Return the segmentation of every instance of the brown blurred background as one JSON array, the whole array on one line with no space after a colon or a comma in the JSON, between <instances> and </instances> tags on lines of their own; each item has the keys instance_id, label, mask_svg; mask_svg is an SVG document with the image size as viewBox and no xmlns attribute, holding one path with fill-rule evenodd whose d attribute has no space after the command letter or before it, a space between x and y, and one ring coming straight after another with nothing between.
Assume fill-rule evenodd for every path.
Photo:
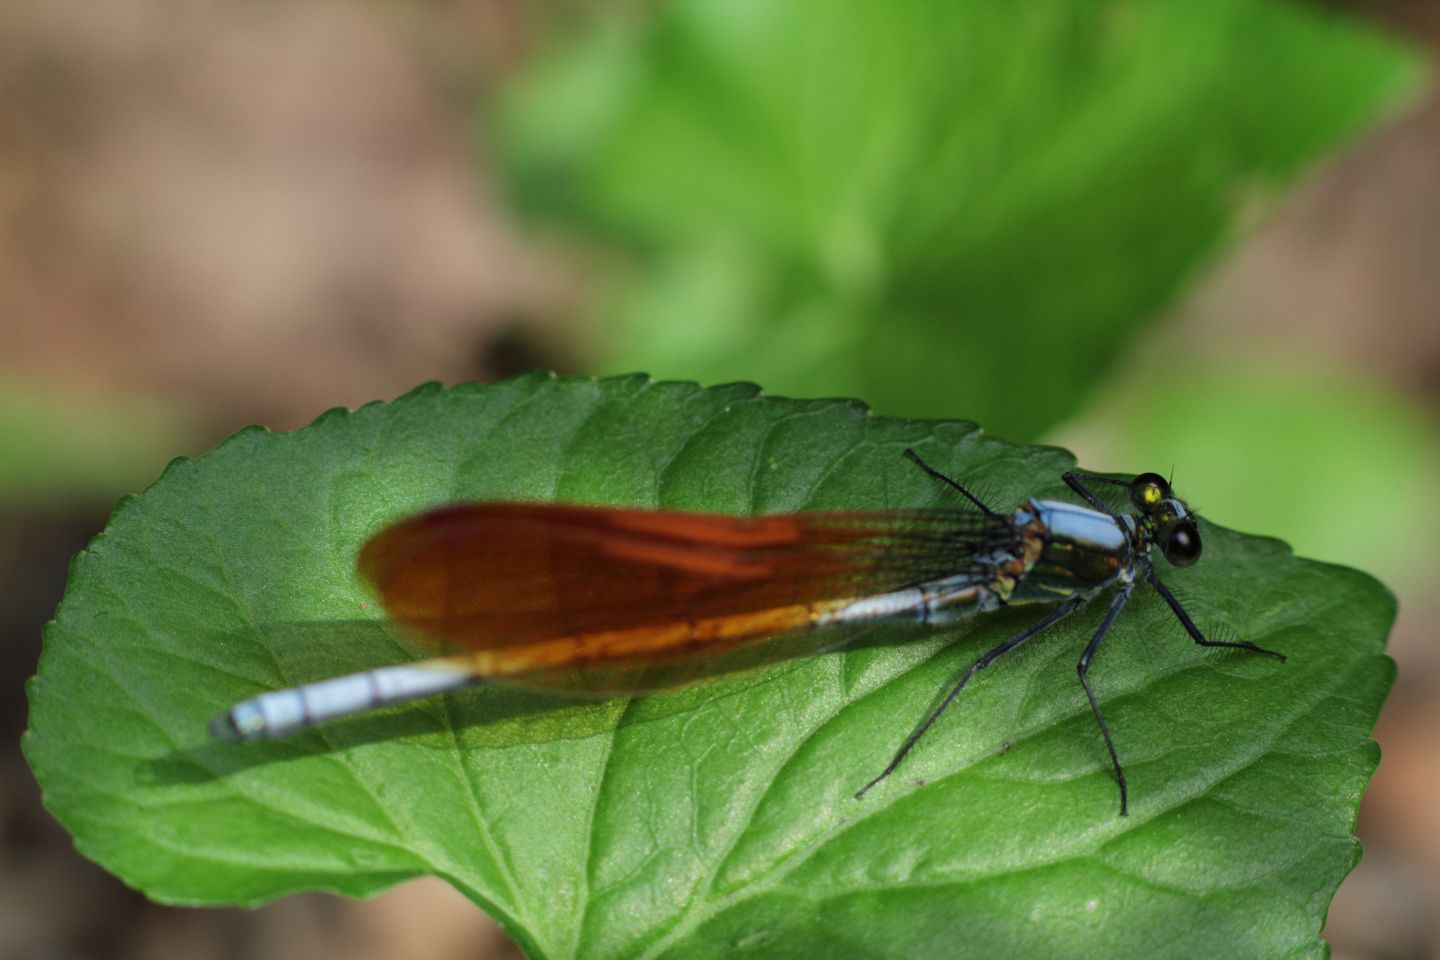
<instances>
[{"instance_id":1,"label":"brown blurred background","mask_svg":"<svg viewBox=\"0 0 1440 960\"><path fill-rule=\"evenodd\" d=\"M327 408L392 397L426 380L486 380L532 367L586 368L565 327L587 298L587 268L556 238L539 239L514 225L471 124L473 108L523 65L546 31L581 4L537 7L514 0L460 0L415 6L317 0L291 5L196 2L176 7L151 0L9 0L0 7L0 680L0 958L333 956L433 958L519 955L478 911L438 881L415 882L366 903L303 895L252 912L155 907L73 852L68 835L47 816L16 744L25 724L24 679L34 673L41 631L63 591L67 560L100 529L116 496L143 488L173 455L198 455L241 425L296 429ZM1433 444L1440 400L1440 99L1436 94L1323 162L1280 202L1263 210L1164 321L1133 345L1126 369L1152 369L1170 358L1217 350L1271 364L1302 353L1309 368L1384 394L1372 409L1403 412ZM1401 594L1402 618L1390 645L1401 672L1377 731L1385 757L1361 812L1365 860L1340 889L1327 930L1338 958L1440 957L1440 660L1433 645L1439 534L1432 515L1391 517L1399 535L1423 544L1392 571L1299 543L1297 549L1372 569ZM1114 425L1147 381L1121 373L1046 439L1069 446L1095 468L1144 469ZM1440 5L1428 0L1356 0L1345 7L1440 51ZM1357 489L1336 476L1333 510L1355 500L1384 503L1386 489ZM1420 483L1435 482L1433 449L1416 454ZM1244 521L1207 503L1221 523L1249 530Z\"/></svg>"}]
</instances>

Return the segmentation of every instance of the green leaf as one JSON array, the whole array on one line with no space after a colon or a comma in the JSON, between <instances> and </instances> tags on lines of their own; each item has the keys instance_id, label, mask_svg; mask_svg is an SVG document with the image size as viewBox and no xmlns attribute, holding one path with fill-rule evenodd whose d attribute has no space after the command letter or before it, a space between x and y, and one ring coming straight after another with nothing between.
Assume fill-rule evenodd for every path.
<instances>
[{"instance_id":1,"label":"green leaf","mask_svg":"<svg viewBox=\"0 0 1440 960\"><path fill-rule=\"evenodd\" d=\"M1323 956L1319 932L1330 896L1359 855L1352 829L1357 802L1378 758L1368 733L1394 672L1381 649L1395 609L1387 591L1363 573L1295 558L1283 544L1207 526L1205 559L1165 575L1202 621L1290 655L1289 662L1195 648L1148 588L1126 610L1091 670L1130 780L1131 816L1121 819L1110 765L1073 666L1101 611L1093 608L1001 660L966 690L895 775L859 801L853 792L879 770L965 665L1036 616L1017 608L928 634L911 627L875 631L859 646L644 698L572 703L490 687L331 724L279 743L210 743L206 721L237 700L294 682L405 659L353 571L358 546L387 521L459 498L532 498L738 512L927 505L935 484L901 456L907 445L1002 505L1028 494L1063 496L1064 451L1006 444L965 423L880 419L855 402L781 400L744 383L707 389L634 377L600 381L532 376L485 387L423 388L392 403L330 413L292 435L244 430L198 461L176 460L146 493L123 501L106 530L74 562L66 598L47 633L24 747L50 808L87 855L156 900L187 904L255 903L307 888L364 896L421 873L443 876L499 920L533 957Z\"/></svg>"},{"instance_id":2,"label":"green leaf","mask_svg":"<svg viewBox=\"0 0 1440 960\"><path fill-rule=\"evenodd\" d=\"M91 394L0 374L0 498L34 504L84 500L110 503L124 491L138 489L194 432L193 417L153 397L113 391Z\"/></svg>"},{"instance_id":3,"label":"green leaf","mask_svg":"<svg viewBox=\"0 0 1440 960\"><path fill-rule=\"evenodd\" d=\"M1147 0L949 0L896 4L830 0L675 0L639 21L627 10L555 49L516 85L491 130L522 209L573 225L630 254L631 269L614 277L593 318L592 346L612 370L640 369L712 382L743 376L798 395L865 396L881 411L914 416L961 410L1007 436L1034 437L1078 405L1133 331L1159 311L1244 216L1317 156L1356 134L1421 86L1422 59L1388 38L1311 6L1266 0L1154 3Z\"/></svg>"}]
</instances>

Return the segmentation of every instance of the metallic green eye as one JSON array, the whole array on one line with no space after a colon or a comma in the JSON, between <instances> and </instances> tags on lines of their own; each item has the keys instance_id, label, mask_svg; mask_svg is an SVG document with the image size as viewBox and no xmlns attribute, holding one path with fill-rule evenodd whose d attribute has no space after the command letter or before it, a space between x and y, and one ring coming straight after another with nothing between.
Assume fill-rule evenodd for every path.
<instances>
[{"instance_id":1,"label":"metallic green eye","mask_svg":"<svg viewBox=\"0 0 1440 960\"><path fill-rule=\"evenodd\" d=\"M1135 506L1147 512L1162 501L1170 497L1169 483L1159 474L1146 472L1136 476L1130 485L1130 497Z\"/></svg>"}]
</instances>

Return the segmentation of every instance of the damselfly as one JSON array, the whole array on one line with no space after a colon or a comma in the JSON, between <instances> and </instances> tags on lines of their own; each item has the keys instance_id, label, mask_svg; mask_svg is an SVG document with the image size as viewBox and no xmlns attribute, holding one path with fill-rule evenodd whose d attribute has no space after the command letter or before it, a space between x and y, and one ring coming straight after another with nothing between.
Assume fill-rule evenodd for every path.
<instances>
[{"instance_id":1,"label":"damselfly","mask_svg":"<svg viewBox=\"0 0 1440 960\"><path fill-rule=\"evenodd\" d=\"M906 450L911 461L964 498L959 507L883 512L815 512L746 517L685 512L533 503L483 502L442 507L398 522L370 538L359 555L359 569L400 628L455 652L425 661L388 666L260 695L235 706L211 724L216 736L245 739L288 734L315 723L492 679L544 682L557 676L714 655L770 637L813 633L844 625L906 620L934 624L1021 604L1050 605L1050 611L976 660L857 798L891 774L980 669L1110 591L1109 606L1077 663L1079 678L1112 761L1124 816L1129 799L1124 772L1087 674L1092 659L1141 578L1150 582L1197 645L1248 650L1284 661L1285 656L1244 641L1208 639L1154 571L1152 550L1181 568L1200 558L1201 542L1194 516L1162 476L1146 472L1129 481L1069 472L1062 479L1086 504L1028 498L1010 513L997 512L964 486ZM1087 484L1126 487L1133 512L1112 510Z\"/></svg>"}]
</instances>

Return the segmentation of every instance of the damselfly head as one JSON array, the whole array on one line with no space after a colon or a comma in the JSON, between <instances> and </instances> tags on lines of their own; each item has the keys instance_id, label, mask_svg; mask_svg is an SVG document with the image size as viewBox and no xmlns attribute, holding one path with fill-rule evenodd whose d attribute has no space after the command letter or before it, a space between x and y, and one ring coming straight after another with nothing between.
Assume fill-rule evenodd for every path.
<instances>
[{"instance_id":1,"label":"damselfly head","mask_svg":"<svg viewBox=\"0 0 1440 960\"><path fill-rule=\"evenodd\" d=\"M1178 567L1189 566L1198 560L1201 554L1202 545L1195 519L1184 502L1172 496L1166 498L1154 507L1151 514L1157 540L1167 561Z\"/></svg>"},{"instance_id":2,"label":"damselfly head","mask_svg":"<svg viewBox=\"0 0 1440 960\"><path fill-rule=\"evenodd\" d=\"M1173 495L1169 482L1157 473L1141 473L1131 483L1129 489L1131 500L1141 512L1168 562L1176 566L1189 566L1200 558L1202 546L1198 530L1193 517L1185 503Z\"/></svg>"}]
</instances>

